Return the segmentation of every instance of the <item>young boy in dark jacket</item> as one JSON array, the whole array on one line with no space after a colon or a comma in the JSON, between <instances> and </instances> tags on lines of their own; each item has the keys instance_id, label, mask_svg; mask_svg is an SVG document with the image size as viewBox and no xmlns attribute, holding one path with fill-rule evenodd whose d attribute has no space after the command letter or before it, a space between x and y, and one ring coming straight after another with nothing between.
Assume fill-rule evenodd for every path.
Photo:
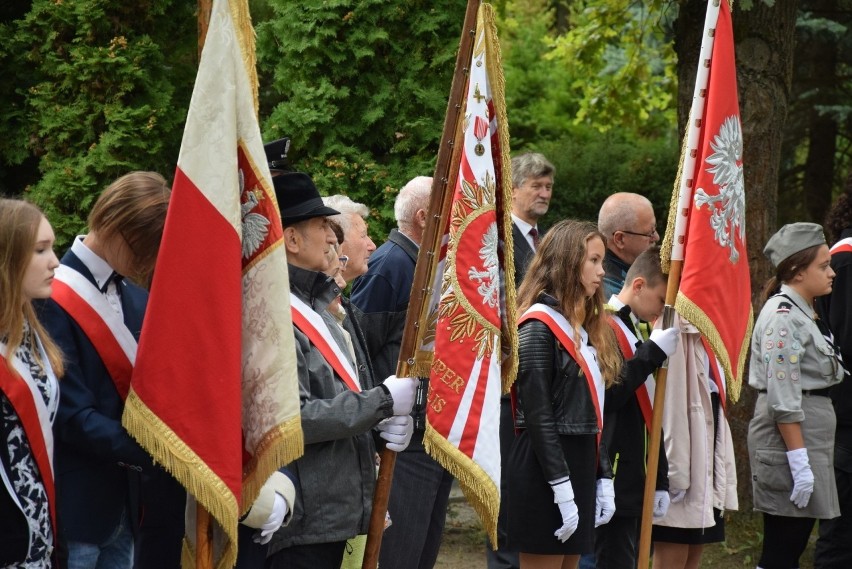
<instances>
[{"instance_id":1,"label":"young boy in dark jacket","mask_svg":"<svg viewBox=\"0 0 852 569\"><path fill-rule=\"evenodd\" d=\"M654 380L651 374L665 361L667 353L675 351L678 335L654 338L655 342L649 342L651 323L660 316L664 305L667 281L660 268L659 247L651 247L637 257L628 272L622 291L611 297L607 305L610 321L625 360L620 382L606 391L604 410L610 460L613 465L616 511L610 522L597 528L595 542L597 569L632 568L636 566L644 490L648 441L654 395ZM654 506L654 518L663 517L669 505L668 484L668 465L665 452L661 447L660 452ZM669 342L675 345L660 345Z\"/></svg>"}]
</instances>

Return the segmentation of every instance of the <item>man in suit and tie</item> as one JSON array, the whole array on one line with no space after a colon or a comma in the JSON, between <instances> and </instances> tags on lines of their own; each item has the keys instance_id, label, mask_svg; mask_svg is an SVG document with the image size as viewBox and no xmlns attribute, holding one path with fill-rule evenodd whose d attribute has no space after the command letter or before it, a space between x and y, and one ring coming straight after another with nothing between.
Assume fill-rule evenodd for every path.
<instances>
[{"instance_id":1,"label":"man in suit and tie","mask_svg":"<svg viewBox=\"0 0 852 569\"><path fill-rule=\"evenodd\" d=\"M60 550L68 569L129 569L134 564L134 542L139 536L143 483L155 482L159 507L150 512L157 521L158 543L150 549L159 557L160 567L178 566L182 533L183 489L154 464L151 458L123 428L121 420L148 295L144 289L130 281L147 283L154 268L171 191L162 176L153 172L132 172L116 180L100 195L89 216L89 234L77 237L57 268L53 296L41 305L41 316L46 328L65 354L66 371L61 383L60 405L54 427L56 436L55 469Z\"/></svg>"},{"instance_id":2,"label":"man in suit and tie","mask_svg":"<svg viewBox=\"0 0 852 569\"><path fill-rule=\"evenodd\" d=\"M512 158L512 177L513 183L512 206L512 219L513 245L516 286L519 288L543 232L538 223L539 219L547 213L552 195L555 167L540 153L524 153ZM518 553L504 550L506 524L502 510L498 523L498 548L495 552L487 545L487 569L519 569ZM500 444L501 450L501 467L505 471L505 464L514 436L514 428L510 397L504 394L501 398ZM505 485L500 491L505 493Z\"/></svg>"},{"instance_id":3,"label":"man in suit and tie","mask_svg":"<svg viewBox=\"0 0 852 569\"><path fill-rule=\"evenodd\" d=\"M513 193L512 197L513 243L516 285L519 287L542 233L538 225L539 219L547 213L552 193L555 168L541 153L525 153L512 158Z\"/></svg>"}]
</instances>

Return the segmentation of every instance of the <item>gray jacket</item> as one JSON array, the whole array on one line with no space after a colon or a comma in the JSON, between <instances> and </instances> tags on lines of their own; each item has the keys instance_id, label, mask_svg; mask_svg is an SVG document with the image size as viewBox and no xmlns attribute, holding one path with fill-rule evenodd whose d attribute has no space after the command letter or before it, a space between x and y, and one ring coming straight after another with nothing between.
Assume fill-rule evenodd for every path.
<instances>
[{"instance_id":1,"label":"gray jacket","mask_svg":"<svg viewBox=\"0 0 852 569\"><path fill-rule=\"evenodd\" d=\"M380 420L393 415L393 401L387 389L382 386L374 387L370 373L359 367L360 392L350 391L304 333L294 327L305 450L303 457L287 466L295 479L296 499L291 523L277 532L270 544L269 554L294 545L330 543L345 540L367 531L376 477L375 462L375 446L372 430ZM344 341L326 308L340 291L332 279L321 273L305 270L289 265L291 294L298 296L326 320L333 341L344 347Z\"/></svg>"}]
</instances>

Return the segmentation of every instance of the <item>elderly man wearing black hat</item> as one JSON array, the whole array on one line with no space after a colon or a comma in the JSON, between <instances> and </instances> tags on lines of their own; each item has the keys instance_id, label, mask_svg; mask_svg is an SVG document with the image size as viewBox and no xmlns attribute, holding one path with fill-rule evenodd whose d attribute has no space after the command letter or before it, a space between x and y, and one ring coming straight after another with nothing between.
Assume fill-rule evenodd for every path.
<instances>
[{"instance_id":1,"label":"elderly man wearing black hat","mask_svg":"<svg viewBox=\"0 0 852 569\"><path fill-rule=\"evenodd\" d=\"M336 240L326 217L340 213L324 205L312 180L305 173L287 172L276 175L273 180L284 228L284 241L287 251L301 403L301 416L305 445L303 457L287 466L296 480L297 495L291 523L277 532L270 545L267 567L294 569L339 569L347 539L367 532L375 481L375 445L372 433L374 428L393 450L400 451L408 444L412 431L410 412L414 399L416 380L390 376L380 385L374 387L371 375L357 366L339 328L326 308L341 291L333 279L323 272L329 269L329 251Z\"/></svg>"},{"instance_id":2,"label":"elderly man wearing black hat","mask_svg":"<svg viewBox=\"0 0 852 569\"><path fill-rule=\"evenodd\" d=\"M821 226L811 223L792 223L784 226L770 238L763 252L777 269L764 290L768 297L754 326L748 383L758 391L754 414L749 426L748 440L755 510L763 512L764 528L763 550L758 566L766 569L778 567L797 567L816 519L830 519L839 516L838 496L832 469L836 418L828 389L841 381L845 372L831 333L814 311L814 299L831 292L835 274L830 265L831 258Z\"/></svg>"}]
</instances>

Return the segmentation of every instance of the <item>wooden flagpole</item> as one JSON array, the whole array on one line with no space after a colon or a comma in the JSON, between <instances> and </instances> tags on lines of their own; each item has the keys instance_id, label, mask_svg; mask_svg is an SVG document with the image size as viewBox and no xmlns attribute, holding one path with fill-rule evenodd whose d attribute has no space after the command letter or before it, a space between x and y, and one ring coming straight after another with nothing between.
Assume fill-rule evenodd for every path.
<instances>
[{"instance_id":1,"label":"wooden flagpole","mask_svg":"<svg viewBox=\"0 0 852 569\"><path fill-rule=\"evenodd\" d=\"M196 500L196 569L210 569L214 568L213 561L212 538L209 512L204 508L200 502ZM198 0L198 57L200 61L209 25L212 9L212 0Z\"/></svg>"},{"instance_id":2,"label":"wooden flagpole","mask_svg":"<svg viewBox=\"0 0 852 569\"><path fill-rule=\"evenodd\" d=\"M198 12L197 18L198 26L198 56L200 60L206 38L212 11L212 0L197 0Z\"/></svg>"},{"instance_id":3,"label":"wooden flagpole","mask_svg":"<svg viewBox=\"0 0 852 569\"><path fill-rule=\"evenodd\" d=\"M671 246L670 264L663 324L665 329L671 326L683 267L686 229L692 198L695 167L704 115L716 24L718 17L720 1L733 0L713 0L708 2L701 44L699 61L691 109L687 125L680 167L675 185L678 191L678 197L670 212L669 228L673 230L670 235L668 230L664 242ZM667 375L667 364L663 366L656 377L654 404L644 490L637 569L647 569L649 565L654 496L656 486Z\"/></svg>"},{"instance_id":4,"label":"wooden flagpole","mask_svg":"<svg viewBox=\"0 0 852 569\"><path fill-rule=\"evenodd\" d=\"M651 538L651 530L654 499L658 469L659 454L661 445L662 419L667 379L667 367L668 359L656 374L655 381L655 391L651 429L646 468L646 478L644 487L639 550L637 568L647 569L649 565ZM674 305L679 286L683 260L672 261L667 285L666 300L663 315L663 329L670 328L673 322L674 314Z\"/></svg>"},{"instance_id":5,"label":"wooden flagpole","mask_svg":"<svg viewBox=\"0 0 852 569\"><path fill-rule=\"evenodd\" d=\"M444 229L454 189L447 185L456 178L459 165L459 155L462 145L456 145L454 141L461 140L462 114L476 27L476 17L481 0L468 0L439 150L434 174L428 215L414 274L409 305L402 337L396 375L402 377L410 377L417 349L418 328L431 294L430 288L433 281L434 256L439 253L433 247ZM374 497L362 569L376 569L383 534L391 483L397 453L384 448L381 452L380 466Z\"/></svg>"}]
</instances>

